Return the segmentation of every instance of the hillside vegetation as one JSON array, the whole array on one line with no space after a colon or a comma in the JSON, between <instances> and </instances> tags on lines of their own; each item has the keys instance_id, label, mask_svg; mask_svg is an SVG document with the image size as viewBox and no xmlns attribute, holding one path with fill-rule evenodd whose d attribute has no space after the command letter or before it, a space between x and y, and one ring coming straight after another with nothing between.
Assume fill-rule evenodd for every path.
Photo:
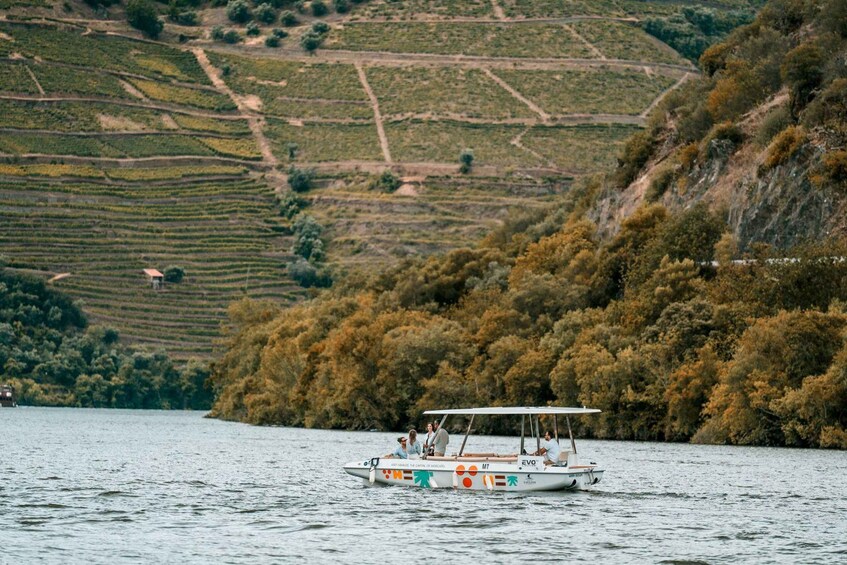
<instances>
[{"instance_id":1,"label":"hillside vegetation","mask_svg":"<svg viewBox=\"0 0 847 565\"><path fill-rule=\"evenodd\" d=\"M213 368L217 416L262 424L397 429L414 423L423 409L475 405L587 405L604 410L598 418L580 422L581 432L602 438L847 448L847 261L847 240L822 236L843 217L831 212L840 206L844 115L841 95L847 16L844 2L776 0L767 4L755 21L704 52L700 62L706 74L662 101L646 129L628 139L614 176L582 180L551 212L518 214L478 244L434 258L415 260L375 275L351 279L310 303L283 311L263 302L244 301L231 307L227 350ZM809 204L819 199L833 203L823 211ZM752 170L759 189L743 183Z\"/></svg>"},{"instance_id":2,"label":"hillside vegetation","mask_svg":"<svg viewBox=\"0 0 847 565\"><path fill-rule=\"evenodd\" d=\"M836 447L847 448L847 343L844 338L847 271L842 243L789 249L795 260L786 263L764 249L750 264L730 264L732 242L721 219L701 206L674 216L656 204L631 216L614 239L602 243L578 206L556 211L540 221L522 217L489 236L481 246L410 264L335 291L308 304L282 311L268 303L245 301L232 306L227 353L214 365L215 416L255 423L325 427L398 429L413 423L424 408L478 405L587 405L604 410L601 417L580 422L581 432L600 438ZM722 261L717 268L702 265L717 256Z\"/></svg>"},{"instance_id":3,"label":"hillside vegetation","mask_svg":"<svg viewBox=\"0 0 847 565\"><path fill-rule=\"evenodd\" d=\"M847 3L835 0L806 1L778 0L768 3L753 24L737 29L725 42L707 49L700 60L705 75L689 82L662 101L646 130L628 141L613 186L590 214L604 233L614 233L622 220L643 202L659 202L677 210L700 200L723 212L742 249L750 249L757 241L785 247L805 241L845 235L845 188L847 184L847 69Z\"/></svg>"},{"instance_id":4,"label":"hillside vegetation","mask_svg":"<svg viewBox=\"0 0 847 565\"><path fill-rule=\"evenodd\" d=\"M195 362L178 369L163 351L154 352L138 351L121 343L117 331L89 326L86 317L68 296L47 287L41 279L0 270L0 367L4 373L3 384L14 385L18 402L22 404L125 408L178 408L207 409L211 402L211 392L205 384L208 374L207 368Z\"/></svg>"},{"instance_id":5,"label":"hillside vegetation","mask_svg":"<svg viewBox=\"0 0 847 565\"><path fill-rule=\"evenodd\" d=\"M625 139L643 127L650 107L694 75L692 63L641 29L648 18L671 18L683 13L681 2L457 1L210 2L177 0L168 6L150 2L9 0L0 4L0 238L10 267L57 278L52 284L77 299L94 322L116 328L128 341L163 347L178 360L210 356L227 303L245 296L289 305L304 295L301 286L325 285L359 264L391 265L403 257L444 252L473 242L503 221L510 209L543 209L577 177L612 167ZM140 273L143 268L183 267L185 279L154 292ZM750 11L756 2L723 0L701 9L717 18ZM286 178L291 166L312 179L299 196L290 191ZM393 170L394 181L378 183L385 169ZM460 154L471 160L460 171Z\"/></svg>"}]
</instances>

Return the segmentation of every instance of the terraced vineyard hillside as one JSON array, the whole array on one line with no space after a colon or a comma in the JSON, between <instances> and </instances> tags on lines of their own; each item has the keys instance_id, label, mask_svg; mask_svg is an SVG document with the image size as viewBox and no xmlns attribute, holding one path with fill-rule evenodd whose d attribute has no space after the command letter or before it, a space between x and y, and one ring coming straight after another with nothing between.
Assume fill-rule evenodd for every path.
<instances>
[{"instance_id":1,"label":"terraced vineyard hillside","mask_svg":"<svg viewBox=\"0 0 847 565\"><path fill-rule=\"evenodd\" d=\"M0 166L0 175L49 175L42 179L15 180L11 177L0 182L0 204L1 210L0 241L8 262L17 267L50 271L56 278L54 286L82 300L85 311L138 342L162 346L178 358L211 353L211 341L220 334L219 324L228 303L242 295L284 301L294 299L302 291L287 281L284 268L289 259L290 243L280 236L281 227L271 214L273 197L267 185L244 177L240 168L216 166L194 169L176 168L148 170L119 169L103 171L92 167L63 165ZM141 276L142 268L155 267L164 270L167 265L179 265L187 274L180 284L165 284L164 290L153 290ZM89 175L78 179L69 175Z\"/></svg>"},{"instance_id":2,"label":"terraced vineyard hillside","mask_svg":"<svg viewBox=\"0 0 847 565\"><path fill-rule=\"evenodd\" d=\"M227 304L243 295L287 302L304 294L286 275L292 243L288 221L280 216L275 199L285 199L288 167L317 170L317 186L304 195L305 211L323 225L330 266L390 262L403 255L439 252L473 241L512 210L544 206L575 177L611 167L624 140L642 127L650 110L663 96L697 73L691 62L640 29L639 19L652 14L676 14L684 3L616 0L599 1L447 0L375 1L350 4L351 11L318 17L312 1L280 32L278 23L228 22L227 8L201 4L195 14L199 27L168 22L157 42L146 39L124 22L124 7L74 1L8 0L0 5L0 188L0 237L6 262L16 268L62 276L53 283L81 299L94 320L114 326L135 341L162 345L180 357L209 354ZM155 293L145 285L140 269L172 264L186 268L187 280ZM374 189L373 177L389 168L404 181L388 191ZM459 175L459 153L470 149L474 157L469 174ZM708 2L715 9L750 9L746 0ZM301 47L305 36L318 33L320 46L309 52ZM228 30L235 43L218 41Z\"/></svg>"}]
</instances>

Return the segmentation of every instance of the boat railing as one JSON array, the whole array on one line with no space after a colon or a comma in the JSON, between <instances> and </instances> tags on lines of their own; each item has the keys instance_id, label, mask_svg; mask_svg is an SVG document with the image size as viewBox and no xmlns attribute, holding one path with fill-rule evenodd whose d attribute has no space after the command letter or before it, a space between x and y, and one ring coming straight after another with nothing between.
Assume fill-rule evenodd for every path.
<instances>
[{"instance_id":1,"label":"boat railing","mask_svg":"<svg viewBox=\"0 0 847 565\"><path fill-rule=\"evenodd\" d=\"M485 462L489 461L496 462L516 462L518 458L518 454L502 455L495 454L464 454L460 456L456 454L448 456L427 456L427 460L434 461L458 461L481 462Z\"/></svg>"}]
</instances>

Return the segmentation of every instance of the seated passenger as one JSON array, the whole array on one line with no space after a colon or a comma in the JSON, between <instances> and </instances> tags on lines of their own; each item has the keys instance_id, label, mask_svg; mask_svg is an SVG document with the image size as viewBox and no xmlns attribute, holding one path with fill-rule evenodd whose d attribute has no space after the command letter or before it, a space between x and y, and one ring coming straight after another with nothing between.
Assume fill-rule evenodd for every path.
<instances>
[{"instance_id":1,"label":"seated passenger","mask_svg":"<svg viewBox=\"0 0 847 565\"><path fill-rule=\"evenodd\" d=\"M557 464L558 462L560 452L560 448L556 440L552 439L553 435L550 431L546 431L544 440L541 444L542 447L532 455L544 455L545 459L544 461L545 465Z\"/></svg>"},{"instance_id":2,"label":"seated passenger","mask_svg":"<svg viewBox=\"0 0 847 565\"><path fill-rule=\"evenodd\" d=\"M397 439L398 445L394 451L390 454L383 457L388 458L396 458L407 459L408 455L406 449L406 445L407 441L405 437L402 436Z\"/></svg>"},{"instance_id":3,"label":"seated passenger","mask_svg":"<svg viewBox=\"0 0 847 565\"><path fill-rule=\"evenodd\" d=\"M417 431L413 429L409 431L409 438L407 442L406 452L409 459L420 459L422 454L422 449L421 445L417 440Z\"/></svg>"}]
</instances>

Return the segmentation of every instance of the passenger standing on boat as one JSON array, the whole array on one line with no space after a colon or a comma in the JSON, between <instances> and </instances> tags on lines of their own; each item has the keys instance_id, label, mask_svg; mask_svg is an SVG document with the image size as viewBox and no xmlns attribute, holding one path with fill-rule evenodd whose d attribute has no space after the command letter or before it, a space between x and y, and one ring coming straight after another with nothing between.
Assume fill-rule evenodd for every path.
<instances>
[{"instance_id":1,"label":"passenger standing on boat","mask_svg":"<svg viewBox=\"0 0 847 565\"><path fill-rule=\"evenodd\" d=\"M415 429L411 429L409 432L409 439L408 439L406 451L409 459L420 459L422 454L422 448L420 442L417 441L417 433Z\"/></svg>"},{"instance_id":2,"label":"passenger standing on boat","mask_svg":"<svg viewBox=\"0 0 847 565\"><path fill-rule=\"evenodd\" d=\"M397 439L398 445L396 449L389 455L385 458L396 458L407 459L408 455L406 449L406 444L407 442L406 437L402 436Z\"/></svg>"},{"instance_id":3,"label":"passenger standing on boat","mask_svg":"<svg viewBox=\"0 0 847 565\"><path fill-rule=\"evenodd\" d=\"M434 455L433 442L434 434L433 427L433 423L427 423L427 434L426 438L424 442L423 448L426 455Z\"/></svg>"},{"instance_id":4,"label":"passenger standing on boat","mask_svg":"<svg viewBox=\"0 0 847 565\"><path fill-rule=\"evenodd\" d=\"M542 447L533 455L545 455L545 465L556 464L558 463L560 448L556 440L552 439L554 434L548 431L545 434L544 442L541 443Z\"/></svg>"},{"instance_id":5,"label":"passenger standing on boat","mask_svg":"<svg viewBox=\"0 0 847 565\"><path fill-rule=\"evenodd\" d=\"M445 456L447 446L449 443L449 436L446 430L443 429L437 421L433 425L435 432L433 441L434 449L434 455L439 456Z\"/></svg>"}]
</instances>

